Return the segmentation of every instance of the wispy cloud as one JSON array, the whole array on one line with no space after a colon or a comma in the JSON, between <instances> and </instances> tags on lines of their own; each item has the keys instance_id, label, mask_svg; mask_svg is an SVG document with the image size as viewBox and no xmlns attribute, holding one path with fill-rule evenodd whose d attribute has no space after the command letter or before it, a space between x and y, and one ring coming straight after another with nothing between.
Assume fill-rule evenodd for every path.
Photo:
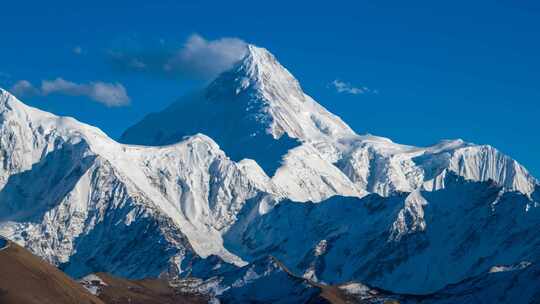
<instances>
[{"instance_id":1,"label":"wispy cloud","mask_svg":"<svg viewBox=\"0 0 540 304\"><path fill-rule=\"evenodd\" d=\"M349 83L348 83L337 79L332 82L331 81L331 86L339 93L343 93L355 95L366 94L378 94L378 90L373 90L365 86L354 86Z\"/></svg>"},{"instance_id":2,"label":"wispy cloud","mask_svg":"<svg viewBox=\"0 0 540 304\"><path fill-rule=\"evenodd\" d=\"M76 46L72 49L73 53L75 53L77 55L81 55L83 52L83 50L81 46Z\"/></svg>"},{"instance_id":3,"label":"wispy cloud","mask_svg":"<svg viewBox=\"0 0 540 304\"><path fill-rule=\"evenodd\" d=\"M33 86L29 81L25 80L19 80L13 85L12 86L10 90L13 94L19 97L26 96L28 96L39 95L40 93L39 89Z\"/></svg>"},{"instance_id":4,"label":"wispy cloud","mask_svg":"<svg viewBox=\"0 0 540 304\"><path fill-rule=\"evenodd\" d=\"M141 51L122 50L113 50L109 52L110 57L114 66L125 71L136 72L144 72L156 74L169 77L181 77L203 79L211 79L223 71L229 68L238 61L245 55L247 43L238 38L222 38L214 40L208 40L197 34L192 34L180 48L175 48L171 49L164 46L164 40L160 40L160 47Z\"/></svg>"},{"instance_id":5,"label":"wispy cloud","mask_svg":"<svg viewBox=\"0 0 540 304\"><path fill-rule=\"evenodd\" d=\"M40 87L36 87L30 82L26 80L21 80L15 83L11 88L12 93L19 97L36 95L45 96L52 94L60 94L72 96L84 96L110 107L116 107L128 105L130 103L130 99L124 86L118 83L108 83L99 81L81 84L65 80L61 78L57 78L53 80L43 80Z\"/></svg>"}]
</instances>

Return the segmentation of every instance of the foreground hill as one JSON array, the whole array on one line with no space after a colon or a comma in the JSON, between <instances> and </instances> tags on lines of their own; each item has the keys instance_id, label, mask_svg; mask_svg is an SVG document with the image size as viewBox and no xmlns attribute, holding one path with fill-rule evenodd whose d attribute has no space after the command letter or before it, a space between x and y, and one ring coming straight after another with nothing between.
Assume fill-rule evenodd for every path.
<instances>
[{"instance_id":1,"label":"foreground hill","mask_svg":"<svg viewBox=\"0 0 540 304\"><path fill-rule=\"evenodd\" d=\"M5 304L72 304L76 303L85 304L104 304L101 300L91 294L79 284L61 271L39 258L30 253L25 249L16 244L11 242L7 242L0 238L0 248L2 248L3 241L7 247L0 250L0 303Z\"/></svg>"},{"instance_id":2,"label":"foreground hill","mask_svg":"<svg viewBox=\"0 0 540 304\"><path fill-rule=\"evenodd\" d=\"M90 274L79 281L86 289L97 296L103 301L108 304L119 304L123 303L136 304L174 304L178 303L189 304L201 304L208 303L209 299L206 295L183 292L177 288L172 287L169 282L163 279L153 278L132 281L105 273Z\"/></svg>"},{"instance_id":3,"label":"foreground hill","mask_svg":"<svg viewBox=\"0 0 540 304\"><path fill-rule=\"evenodd\" d=\"M168 281L163 278L150 278L138 280L130 280L102 273L88 275L76 282L54 267L15 244L0 238L0 300L2 304L66 303L81 304L164 304L184 303L189 304L218 303L274 303L291 304L295 303L322 304L409 304L494 303L534 303L540 296L540 271L537 264L526 262L513 265L503 265L492 267L489 271L447 286L436 292L423 295L397 294L356 282L333 285L328 285L295 275L274 257L263 258L237 270L224 266L218 276L206 281L193 278Z\"/></svg>"}]
</instances>

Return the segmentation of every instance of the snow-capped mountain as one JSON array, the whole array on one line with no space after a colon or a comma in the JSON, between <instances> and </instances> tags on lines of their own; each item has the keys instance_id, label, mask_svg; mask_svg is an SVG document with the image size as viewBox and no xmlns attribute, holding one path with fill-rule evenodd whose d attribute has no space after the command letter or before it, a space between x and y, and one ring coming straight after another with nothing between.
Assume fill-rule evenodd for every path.
<instances>
[{"instance_id":1,"label":"snow-capped mountain","mask_svg":"<svg viewBox=\"0 0 540 304\"><path fill-rule=\"evenodd\" d=\"M247 158L255 160L273 180L290 198L303 201L317 201L336 194L355 196L363 195L341 170L328 161L324 149L333 139L353 136L354 132L340 119L326 110L303 92L297 80L265 49L249 46L246 57L229 71L223 73L201 92L197 92L174 104L162 113L150 115L144 120L126 131L121 140L125 143L147 145L164 145L177 142L187 135L202 133L215 140L228 156L237 161ZM281 166L282 158L285 154L285 158L286 166Z\"/></svg>"},{"instance_id":2,"label":"snow-capped mountain","mask_svg":"<svg viewBox=\"0 0 540 304\"><path fill-rule=\"evenodd\" d=\"M493 180L508 189L531 194L538 183L520 164L490 146L469 144L460 140L445 140L431 147L422 148L397 144L386 138L368 135L358 135L338 117L332 114L303 92L297 80L267 50L249 45L246 57L230 70L223 73L202 91L177 102L160 113L152 114L125 132L120 141L133 144L162 145L177 142L185 136L200 133L206 134L215 140L225 152L235 160L250 158L258 162L277 185L281 187L289 198L299 201L320 201L333 195L362 196L369 192L387 196L398 191L409 192L420 188L434 190L444 186L440 183L447 172L453 172L470 180L481 181Z\"/></svg>"},{"instance_id":3,"label":"snow-capped mountain","mask_svg":"<svg viewBox=\"0 0 540 304\"><path fill-rule=\"evenodd\" d=\"M239 141L258 140L267 135L276 140L285 136L302 141L325 141L354 135L353 131L338 117L330 113L302 91L299 83L287 69L280 65L274 56L265 49L249 45L246 57L230 70L223 73L202 91L176 103L162 113L151 115L145 120L126 131L121 140L128 142L136 141L149 145L158 145L174 143L184 136L199 132L207 134L213 138L222 146L239 149L238 145ZM188 116L199 110L196 116ZM172 112L182 117L174 116Z\"/></svg>"},{"instance_id":4,"label":"snow-capped mountain","mask_svg":"<svg viewBox=\"0 0 540 304\"><path fill-rule=\"evenodd\" d=\"M86 269L111 271L130 276L156 275L168 267L168 260L179 262L189 254L205 257L210 254L215 254L230 262L244 263L223 248L219 232L234 222L236 215L246 201L256 198L261 204L273 204L275 196L266 193L279 193L257 165L249 160L238 163L231 162L211 139L203 135L196 135L174 145L159 148L122 145L109 138L99 130L71 119L52 115L27 106L5 91L0 92L0 139L2 160L0 202L0 227L2 233L55 264L65 264L70 274L84 273ZM145 267L137 265L146 260ZM114 235L123 235L118 240Z\"/></svg>"},{"instance_id":5,"label":"snow-capped mountain","mask_svg":"<svg viewBox=\"0 0 540 304\"><path fill-rule=\"evenodd\" d=\"M316 204L311 204L283 201L271 211L244 224L241 214L237 223L239 230L234 225L225 236L225 244L234 253L247 260L254 260L269 254L281 261L294 273L327 283L336 284L351 281L357 281L395 292L424 294L434 292L447 285L487 271L495 265L510 265L525 261L540 261L540 241L535 232L540 222L540 210L537 203L517 192L503 192L502 188L488 182L472 182L450 173L445 177L445 188L434 191L415 191L385 198L375 194L359 198L337 196Z\"/></svg>"},{"instance_id":6,"label":"snow-capped mountain","mask_svg":"<svg viewBox=\"0 0 540 304\"><path fill-rule=\"evenodd\" d=\"M297 80L265 49L249 45L246 57L203 89L174 104L163 112L151 115L127 131L119 144L99 130L70 118L56 116L25 105L7 92L0 89L0 233L22 245L76 277L102 271L130 278L155 277L165 273L177 279L189 276L203 280L203 285L230 291L220 294L229 299L242 290L231 288L241 278L258 285L258 279L275 280L259 272L285 275L267 257L273 255L296 275L315 281L340 284L353 280L396 292L429 293L487 271L495 265L512 265L525 260L534 264L540 261L540 240L534 232L540 221L540 185L519 163L490 146L470 144L459 140L443 141L431 147L416 147L397 144L386 138L358 134L303 92ZM291 293L303 293L305 289L294 279ZM259 274L252 278L250 269Z\"/></svg>"}]
</instances>

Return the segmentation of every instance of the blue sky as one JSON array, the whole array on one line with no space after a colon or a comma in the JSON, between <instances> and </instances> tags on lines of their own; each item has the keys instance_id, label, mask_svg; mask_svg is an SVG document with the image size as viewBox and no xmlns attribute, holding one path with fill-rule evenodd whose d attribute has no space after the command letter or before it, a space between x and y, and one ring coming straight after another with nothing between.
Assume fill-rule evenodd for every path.
<instances>
[{"instance_id":1,"label":"blue sky","mask_svg":"<svg viewBox=\"0 0 540 304\"><path fill-rule=\"evenodd\" d=\"M521 162L536 176L540 176L540 125L540 4L536 1L454 1L444 4L440 1L336 1L316 3L304 1L181 1L146 1L151 3L133 5L133 1L93 1L86 3L71 1L12 1L4 4L1 12L0 85L7 89L24 79L37 91L24 97L24 102L58 114L73 116L80 120L100 127L113 138L148 113L162 109L182 95L206 83L209 76L189 68L173 75L149 71L145 72L122 68L115 60L117 54L144 54L148 60L181 51L190 37L197 33L210 44L225 37L235 38L267 48L298 78L306 92L346 121L358 132L386 136L397 142L418 145L429 145L448 138L459 138L481 144L491 144ZM337 79L340 92L332 84Z\"/></svg>"}]
</instances>

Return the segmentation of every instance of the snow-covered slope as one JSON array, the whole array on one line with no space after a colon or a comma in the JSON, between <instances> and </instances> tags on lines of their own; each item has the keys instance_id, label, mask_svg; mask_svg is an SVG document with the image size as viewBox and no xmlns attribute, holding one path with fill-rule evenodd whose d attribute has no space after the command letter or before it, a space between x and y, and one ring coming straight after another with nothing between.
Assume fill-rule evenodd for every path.
<instances>
[{"instance_id":1,"label":"snow-covered slope","mask_svg":"<svg viewBox=\"0 0 540 304\"><path fill-rule=\"evenodd\" d=\"M385 198L375 194L360 198L335 197L317 204L282 202L269 212L244 224L242 215L225 237L225 246L246 260L255 260L262 255L271 254L288 266L294 273L302 274L312 279L334 284L346 282L353 280L396 292L423 294L433 292L447 285L487 271L495 265L510 265L524 261L538 262L540 258L540 240L535 232L540 224L540 209L538 203L517 192L504 192L502 188L488 182L471 182L453 174L449 174L444 178L445 187L435 191L415 191Z\"/></svg>"},{"instance_id":2,"label":"snow-covered slope","mask_svg":"<svg viewBox=\"0 0 540 304\"><path fill-rule=\"evenodd\" d=\"M459 140L445 140L431 147L421 148L396 144L387 139L373 136L360 136L358 140L347 144L345 155L337 162L337 166L360 188L372 193L376 193L385 196L397 191L408 192L418 189L435 190L445 186L441 182L447 172L452 172L472 181L484 181L493 180L506 189L512 191L517 191L529 195L533 192L538 182L527 170L514 160L488 145L476 145Z\"/></svg>"},{"instance_id":3,"label":"snow-covered slope","mask_svg":"<svg viewBox=\"0 0 540 304\"><path fill-rule=\"evenodd\" d=\"M216 254L228 261L240 264L244 263L222 247L221 231L235 221L236 214L247 200L257 197L259 201L272 203L279 193L257 165L253 161L231 162L211 139L203 135L196 135L176 144L159 148L122 145L115 142L97 129L68 118L58 117L27 106L2 89L0 93L0 154L2 158L0 193L0 232L55 264L64 264L69 273L74 274L103 270L130 276L156 275L168 268L167 261L180 260L188 255L201 256ZM143 261L148 261L143 268Z\"/></svg>"}]
</instances>

